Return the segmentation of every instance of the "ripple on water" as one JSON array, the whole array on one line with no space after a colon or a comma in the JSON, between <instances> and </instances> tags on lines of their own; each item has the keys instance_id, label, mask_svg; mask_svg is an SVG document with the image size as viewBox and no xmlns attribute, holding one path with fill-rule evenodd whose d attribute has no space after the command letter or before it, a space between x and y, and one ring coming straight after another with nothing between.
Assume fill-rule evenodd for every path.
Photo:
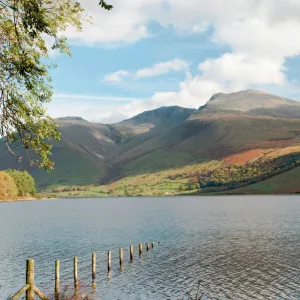
<instances>
[{"instance_id":1,"label":"ripple on water","mask_svg":"<svg viewBox=\"0 0 300 300\"><path fill-rule=\"evenodd\" d=\"M84 294L91 293L91 252L97 252L97 286L94 299L179 299L188 299L202 294L211 299L296 299L300 296L299 248L300 226L300 197L235 197L231 198L211 197L203 198L94 199L68 200L4 204L0 204L0 298L5 299L25 283L25 260L30 257L35 258L36 272L36 282L40 289L49 295L53 293L54 285L54 263L56 259L61 260L61 287L67 286L66 293L73 294L73 256L77 255L79 259L79 276ZM143 259L138 258L138 242L161 240L161 244L148 252L144 251ZM107 250L112 250L112 270L108 281L106 269ZM124 247L124 272L119 272L118 247ZM133 264L129 263L129 244L135 245L135 258Z\"/></svg>"}]
</instances>

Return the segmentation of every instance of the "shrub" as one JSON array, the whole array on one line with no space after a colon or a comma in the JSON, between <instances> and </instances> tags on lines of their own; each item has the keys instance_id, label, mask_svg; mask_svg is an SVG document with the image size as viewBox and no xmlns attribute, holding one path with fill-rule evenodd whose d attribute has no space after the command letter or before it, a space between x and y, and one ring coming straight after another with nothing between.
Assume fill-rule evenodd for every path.
<instances>
[{"instance_id":1,"label":"shrub","mask_svg":"<svg viewBox=\"0 0 300 300\"><path fill-rule=\"evenodd\" d=\"M18 190L13 178L4 172L0 172L0 200L13 200L17 199L18 194Z\"/></svg>"},{"instance_id":2,"label":"shrub","mask_svg":"<svg viewBox=\"0 0 300 300\"><path fill-rule=\"evenodd\" d=\"M198 191L200 188L200 184L199 183L195 183L195 187Z\"/></svg>"},{"instance_id":3,"label":"shrub","mask_svg":"<svg viewBox=\"0 0 300 300\"><path fill-rule=\"evenodd\" d=\"M21 196L26 196L35 194L35 182L32 176L26 171L20 171L14 170L8 169L10 170L6 170L5 173L12 177L16 185L18 191L18 195Z\"/></svg>"},{"instance_id":4,"label":"shrub","mask_svg":"<svg viewBox=\"0 0 300 300\"><path fill-rule=\"evenodd\" d=\"M185 191L185 189L186 189L184 185L180 185L179 188L180 191Z\"/></svg>"}]
</instances>

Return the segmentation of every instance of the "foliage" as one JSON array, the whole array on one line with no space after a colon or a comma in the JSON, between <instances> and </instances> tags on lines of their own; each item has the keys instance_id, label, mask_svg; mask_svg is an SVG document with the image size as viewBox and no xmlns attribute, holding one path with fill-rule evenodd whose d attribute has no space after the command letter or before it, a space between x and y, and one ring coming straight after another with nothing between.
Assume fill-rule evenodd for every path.
<instances>
[{"instance_id":1,"label":"foliage","mask_svg":"<svg viewBox=\"0 0 300 300\"><path fill-rule=\"evenodd\" d=\"M179 191L185 191L186 189L184 185L182 183L179 187Z\"/></svg>"},{"instance_id":2,"label":"foliage","mask_svg":"<svg viewBox=\"0 0 300 300\"><path fill-rule=\"evenodd\" d=\"M13 178L6 173L4 172L0 172L0 200L13 200L17 199L18 193L17 187L15 183Z\"/></svg>"},{"instance_id":3,"label":"foliage","mask_svg":"<svg viewBox=\"0 0 300 300\"><path fill-rule=\"evenodd\" d=\"M182 192L178 189L180 185L185 186L193 172L197 171L201 172L203 170L216 168L222 163L219 161L210 161L205 163L199 164L188 165L182 168L166 170L154 173L150 173L127 177L121 179L110 183L107 185L96 185L96 180L93 188L86 184L87 190L82 185L79 197L95 197L118 196L136 196L140 195L147 196L155 196L169 194L174 195L184 193L189 193L192 191L186 191ZM60 187L54 184L43 189L43 193L53 192L53 191L58 189L62 190L69 189L64 182L64 188L60 183ZM55 191L56 197L69 197L68 192L64 191L56 192ZM56 169L48 175L51 175L56 172L58 168L54 168ZM84 182L82 180L78 182Z\"/></svg>"},{"instance_id":4,"label":"foliage","mask_svg":"<svg viewBox=\"0 0 300 300\"><path fill-rule=\"evenodd\" d=\"M92 184L93 185L83 186L76 186L78 185L70 186L59 186L49 191L52 193L68 192L81 191L87 191L91 188L95 186Z\"/></svg>"},{"instance_id":5,"label":"foliage","mask_svg":"<svg viewBox=\"0 0 300 300\"><path fill-rule=\"evenodd\" d=\"M7 170L4 172L9 175L14 181L16 185L18 193L18 196L22 196L22 197L35 194L35 182L33 178L27 171Z\"/></svg>"},{"instance_id":6,"label":"foliage","mask_svg":"<svg viewBox=\"0 0 300 300\"><path fill-rule=\"evenodd\" d=\"M107 4L104 0L100 0L99 5L103 8L107 10L110 10L114 7L111 5Z\"/></svg>"},{"instance_id":7,"label":"foliage","mask_svg":"<svg viewBox=\"0 0 300 300\"><path fill-rule=\"evenodd\" d=\"M255 183L266 179L298 166L300 165L300 153L293 153L276 158L263 161L257 161L243 165L241 164L235 164L218 168L213 170L209 170L198 175L198 180L201 188L216 187L223 187L227 189L231 189Z\"/></svg>"},{"instance_id":8,"label":"foliage","mask_svg":"<svg viewBox=\"0 0 300 300\"><path fill-rule=\"evenodd\" d=\"M221 194L260 194L258 195L267 194L300 194L300 188L299 184L300 180L300 166L283 172L277 175L271 177L265 180L249 185L237 188L237 189L225 191Z\"/></svg>"},{"instance_id":9,"label":"foliage","mask_svg":"<svg viewBox=\"0 0 300 300\"><path fill-rule=\"evenodd\" d=\"M190 184L189 189L190 190L199 190L200 188L200 184L198 183L193 183L195 184Z\"/></svg>"},{"instance_id":10,"label":"foliage","mask_svg":"<svg viewBox=\"0 0 300 300\"><path fill-rule=\"evenodd\" d=\"M188 183L184 189L180 189L183 191L186 190L195 191L193 190L198 190L200 189L200 185L197 181L198 181L198 179L197 177L196 181L197 179L196 183L194 178L195 178L194 176L193 179Z\"/></svg>"},{"instance_id":11,"label":"foliage","mask_svg":"<svg viewBox=\"0 0 300 300\"><path fill-rule=\"evenodd\" d=\"M87 21L83 16L83 10L78 2L71 0L1 0L0 5L0 136L5 137L5 142L10 152L21 160L24 150L28 156L30 162L48 170L53 168L54 164L50 159L51 147L49 140L54 139L59 141L60 135L54 122L46 113L44 104L50 101L53 93L50 77L47 70L52 66L49 60L49 50L55 50L70 55L67 40L62 34L70 25L81 31L82 21ZM113 7L101 0L99 4L104 9L109 10Z\"/></svg>"}]
</instances>

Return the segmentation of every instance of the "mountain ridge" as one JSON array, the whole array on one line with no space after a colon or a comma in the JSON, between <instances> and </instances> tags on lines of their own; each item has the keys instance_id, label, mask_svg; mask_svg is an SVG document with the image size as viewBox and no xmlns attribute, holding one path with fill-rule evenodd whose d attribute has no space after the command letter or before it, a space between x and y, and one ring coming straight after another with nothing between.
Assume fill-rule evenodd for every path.
<instances>
[{"instance_id":1,"label":"mountain ridge","mask_svg":"<svg viewBox=\"0 0 300 300\"><path fill-rule=\"evenodd\" d=\"M229 94L220 93L214 94L206 104L198 109L193 109L176 106L166 106L141 113L131 118L112 124L106 124L90 122L79 117L72 116L55 119L62 134L62 142L53 142L53 159L56 164L55 170L49 175L42 170L30 167L26 160L19 164L5 152L4 147L0 145L0 169L13 168L27 169L36 179L39 186L81 184L104 184L123 177L190 165L215 160L222 161L225 157L246 151L261 149L282 148L296 146L300 143L300 103L296 101L287 99L258 90L247 90Z\"/></svg>"}]
</instances>

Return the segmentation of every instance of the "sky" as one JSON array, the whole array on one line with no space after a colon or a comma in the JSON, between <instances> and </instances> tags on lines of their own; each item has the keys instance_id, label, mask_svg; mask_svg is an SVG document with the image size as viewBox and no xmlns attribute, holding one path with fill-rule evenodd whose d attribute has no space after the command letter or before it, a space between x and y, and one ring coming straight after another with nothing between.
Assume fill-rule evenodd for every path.
<instances>
[{"instance_id":1,"label":"sky","mask_svg":"<svg viewBox=\"0 0 300 300\"><path fill-rule=\"evenodd\" d=\"M52 51L50 58L58 67L50 72L53 80L54 92L53 100L48 106L48 114L54 118L68 116L79 116L89 121L105 123L112 123L129 118L141 112L164 106L178 105L184 107L197 108L206 103L213 94L221 92L229 93L247 89L259 89L291 99L300 100L300 0L171 0L106 0L115 7L109 12L98 7L98 0L79 0L86 14L94 19L92 23L84 23L81 33L70 27L63 34L68 38L72 53L71 57Z\"/></svg>"}]
</instances>

